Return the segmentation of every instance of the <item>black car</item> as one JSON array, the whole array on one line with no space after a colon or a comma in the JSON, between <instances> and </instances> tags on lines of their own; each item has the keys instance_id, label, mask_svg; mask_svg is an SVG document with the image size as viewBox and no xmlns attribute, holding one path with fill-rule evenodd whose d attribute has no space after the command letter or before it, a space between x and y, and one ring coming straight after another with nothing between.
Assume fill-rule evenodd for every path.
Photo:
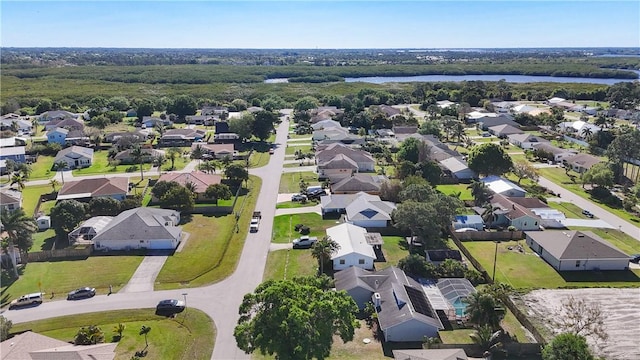
<instances>
[{"instance_id":1,"label":"black car","mask_svg":"<svg viewBox=\"0 0 640 360\"><path fill-rule=\"evenodd\" d=\"M587 210L583 210L582 213L584 215L590 218L593 218L594 216L591 212Z\"/></svg>"},{"instance_id":2,"label":"black car","mask_svg":"<svg viewBox=\"0 0 640 360\"><path fill-rule=\"evenodd\" d=\"M319 190L314 190L306 194L307 198L311 200L314 199L320 199L321 196L323 196L327 195L326 191L323 189L317 189Z\"/></svg>"},{"instance_id":3,"label":"black car","mask_svg":"<svg viewBox=\"0 0 640 360\"><path fill-rule=\"evenodd\" d=\"M166 299L168 300L163 300L159 302L156 308L156 315L165 316L171 316L184 311L185 309L185 305L184 301L173 299Z\"/></svg>"},{"instance_id":4,"label":"black car","mask_svg":"<svg viewBox=\"0 0 640 360\"><path fill-rule=\"evenodd\" d=\"M85 287L81 288L79 288L68 293L67 300L72 300L85 298L89 298L95 296L96 293L95 288Z\"/></svg>"},{"instance_id":5,"label":"black car","mask_svg":"<svg viewBox=\"0 0 640 360\"><path fill-rule=\"evenodd\" d=\"M640 254L633 254L635 255L631 255L631 260L629 261L636 264L640 263Z\"/></svg>"}]
</instances>

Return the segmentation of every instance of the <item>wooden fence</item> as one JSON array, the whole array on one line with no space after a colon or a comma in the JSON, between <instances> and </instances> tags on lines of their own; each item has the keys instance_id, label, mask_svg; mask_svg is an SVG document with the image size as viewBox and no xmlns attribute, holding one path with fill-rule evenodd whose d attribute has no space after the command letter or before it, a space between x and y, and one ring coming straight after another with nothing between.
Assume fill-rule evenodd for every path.
<instances>
[{"instance_id":1,"label":"wooden fence","mask_svg":"<svg viewBox=\"0 0 640 360\"><path fill-rule=\"evenodd\" d=\"M93 246L88 246L81 248L69 248L52 250L48 250L33 252L28 253L28 262L41 262L48 261L53 259L68 258L84 258L88 257L92 254L93 250Z\"/></svg>"},{"instance_id":2,"label":"wooden fence","mask_svg":"<svg viewBox=\"0 0 640 360\"><path fill-rule=\"evenodd\" d=\"M499 241L520 240L524 239L524 231L500 231L496 232L478 231L470 231L468 232L452 232L453 236L454 236L461 241Z\"/></svg>"}]
</instances>

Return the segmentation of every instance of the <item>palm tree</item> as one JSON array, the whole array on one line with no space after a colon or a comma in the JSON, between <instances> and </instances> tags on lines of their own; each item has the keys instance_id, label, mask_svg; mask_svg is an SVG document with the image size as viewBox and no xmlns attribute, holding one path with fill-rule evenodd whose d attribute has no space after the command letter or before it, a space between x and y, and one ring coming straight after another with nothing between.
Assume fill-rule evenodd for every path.
<instances>
[{"instance_id":1,"label":"palm tree","mask_svg":"<svg viewBox=\"0 0 640 360\"><path fill-rule=\"evenodd\" d=\"M228 155L226 156L225 156L221 159L222 167L226 170L228 166L232 163L232 157Z\"/></svg>"},{"instance_id":2,"label":"palm tree","mask_svg":"<svg viewBox=\"0 0 640 360\"><path fill-rule=\"evenodd\" d=\"M197 159L199 164L201 163L201 160L204 154L204 151L201 145L198 144L192 151L191 154L191 159Z\"/></svg>"},{"instance_id":3,"label":"palm tree","mask_svg":"<svg viewBox=\"0 0 640 360\"><path fill-rule=\"evenodd\" d=\"M121 323L118 324L113 327L113 332L118 334L118 339L119 341L122 337L122 334L126 328L125 324Z\"/></svg>"},{"instance_id":4,"label":"palm tree","mask_svg":"<svg viewBox=\"0 0 640 360\"><path fill-rule=\"evenodd\" d=\"M21 191L24 189L25 185L24 177L19 173L14 173L11 178L11 181L10 186L17 185L18 185L19 190Z\"/></svg>"},{"instance_id":5,"label":"palm tree","mask_svg":"<svg viewBox=\"0 0 640 360\"><path fill-rule=\"evenodd\" d=\"M168 150L167 157L170 160L171 164L171 170L174 170L175 168L175 161L180 152L181 151L177 148L173 147Z\"/></svg>"},{"instance_id":6,"label":"palm tree","mask_svg":"<svg viewBox=\"0 0 640 360\"><path fill-rule=\"evenodd\" d=\"M487 228L489 229L493 223L496 219L496 213L501 209L498 207L494 207L491 203L487 203L483 206L484 210L481 216L486 225Z\"/></svg>"},{"instance_id":7,"label":"palm tree","mask_svg":"<svg viewBox=\"0 0 640 360\"><path fill-rule=\"evenodd\" d=\"M158 132L159 136L158 139L162 137L166 131L164 124L159 122L159 123L156 124L154 128Z\"/></svg>"},{"instance_id":8,"label":"palm tree","mask_svg":"<svg viewBox=\"0 0 640 360\"><path fill-rule=\"evenodd\" d=\"M11 212L3 210L0 215L0 219L8 238L8 248L13 266L15 277L18 278L17 264L14 247L17 245L20 250L27 253L33 242L32 236L37 230L37 224L33 219L27 216L21 208ZM27 257L21 257L24 259Z\"/></svg>"},{"instance_id":9,"label":"palm tree","mask_svg":"<svg viewBox=\"0 0 640 360\"><path fill-rule=\"evenodd\" d=\"M494 332L491 326L485 324L480 326L476 327L476 332L469 335L475 344L479 344L483 351L490 353L488 354L493 353L497 351L502 350L503 346L502 342L500 340L502 333L502 331Z\"/></svg>"},{"instance_id":10,"label":"palm tree","mask_svg":"<svg viewBox=\"0 0 640 360\"><path fill-rule=\"evenodd\" d=\"M49 182L49 184L52 188L52 192L56 192L56 188L61 184L55 179L51 179Z\"/></svg>"},{"instance_id":11,"label":"palm tree","mask_svg":"<svg viewBox=\"0 0 640 360\"><path fill-rule=\"evenodd\" d=\"M186 181L184 185L185 188L189 190L192 194L194 198L197 196L196 189L197 191L197 187L196 184L190 181Z\"/></svg>"},{"instance_id":12,"label":"palm tree","mask_svg":"<svg viewBox=\"0 0 640 360\"><path fill-rule=\"evenodd\" d=\"M37 134L39 122L37 117L34 117L31 121L31 123L33 127L33 134L35 135Z\"/></svg>"},{"instance_id":13,"label":"palm tree","mask_svg":"<svg viewBox=\"0 0 640 360\"><path fill-rule=\"evenodd\" d=\"M466 304L466 312L471 323L479 326L482 325L487 325L492 329L498 329L503 313L499 311L499 303L490 293L484 292L476 292L463 299L463 303Z\"/></svg>"},{"instance_id":14,"label":"palm tree","mask_svg":"<svg viewBox=\"0 0 640 360\"><path fill-rule=\"evenodd\" d=\"M583 138L587 140L590 139L593 134L593 132L591 128L587 126L586 126L582 129L581 134L583 137Z\"/></svg>"},{"instance_id":15,"label":"palm tree","mask_svg":"<svg viewBox=\"0 0 640 360\"><path fill-rule=\"evenodd\" d=\"M148 341L147 336L148 334L151 330L151 328L145 325L143 325L140 330L139 335L144 335L145 337L145 343L146 345L145 350L148 346Z\"/></svg>"},{"instance_id":16,"label":"palm tree","mask_svg":"<svg viewBox=\"0 0 640 360\"><path fill-rule=\"evenodd\" d=\"M143 149L138 145L136 145L131 151L131 156L135 162L139 164L141 175L141 180L144 180L143 169L143 165L142 167L143 162L144 154L145 156Z\"/></svg>"},{"instance_id":17,"label":"palm tree","mask_svg":"<svg viewBox=\"0 0 640 360\"><path fill-rule=\"evenodd\" d=\"M318 260L319 264L319 275L322 275L324 272L324 264L331 256L334 253L340 249L340 245L329 236L325 236L320 240L315 243L312 247L312 256Z\"/></svg>"},{"instance_id":18,"label":"palm tree","mask_svg":"<svg viewBox=\"0 0 640 360\"><path fill-rule=\"evenodd\" d=\"M64 184L64 170L68 168L68 164L66 161L62 160L60 161L54 162L54 164L53 165L55 170L60 172L61 176L62 184Z\"/></svg>"},{"instance_id":19,"label":"palm tree","mask_svg":"<svg viewBox=\"0 0 640 360\"><path fill-rule=\"evenodd\" d=\"M166 160L165 156L159 155L155 157L154 156L153 162L156 167L157 165L158 171L159 174L161 172L161 168L164 163Z\"/></svg>"},{"instance_id":20,"label":"palm tree","mask_svg":"<svg viewBox=\"0 0 640 360\"><path fill-rule=\"evenodd\" d=\"M490 200L491 196L487 187L485 183L478 181L473 180L471 184L466 187L471 190L471 194L474 199L474 203L476 206L480 206L484 204L489 200Z\"/></svg>"}]
</instances>

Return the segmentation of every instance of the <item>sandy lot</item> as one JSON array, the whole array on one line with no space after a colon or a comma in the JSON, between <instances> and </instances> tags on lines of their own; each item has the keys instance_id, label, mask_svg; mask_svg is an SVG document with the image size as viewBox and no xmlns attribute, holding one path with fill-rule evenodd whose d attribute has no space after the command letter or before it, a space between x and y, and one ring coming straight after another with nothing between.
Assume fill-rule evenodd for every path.
<instances>
[{"instance_id":1,"label":"sandy lot","mask_svg":"<svg viewBox=\"0 0 640 360\"><path fill-rule=\"evenodd\" d=\"M598 303L605 315L605 329L610 338L604 343L597 344L591 339L587 339L594 353L607 359L624 360L631 360L640 359L640 300L640 289L614 289L602 288L597 289L551 290L534 290L523 297L529 316L542 320L550 327L549 319L556 313L569 296L579 299L583 299L588 303ZM549 329L555 333L554 329Z\"/></svg>"}]
</instances>

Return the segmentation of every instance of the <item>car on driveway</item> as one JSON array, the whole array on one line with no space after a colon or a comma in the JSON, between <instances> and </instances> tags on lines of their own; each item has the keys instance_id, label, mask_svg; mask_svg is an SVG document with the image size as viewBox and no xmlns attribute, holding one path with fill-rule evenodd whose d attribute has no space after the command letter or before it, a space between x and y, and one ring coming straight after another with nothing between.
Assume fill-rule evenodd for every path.
<instances>
[{"instance_id":1,"label":"car on driveway","mask_svg":"<svg viewBox=\"0 0 640 360\"><path fill-rule=\"evenodd\" d=\"M185 310L185 302L181 300L173 299L166 299L168 300L163 300L158 303L156 307L156 315L167 316L172 316Z\"/></svg>"},{"instance_id":2,"label":"car on driveway","mask_svg":"<svg viewBox=\"0 0 640 360\"><path fill-rule=\"evenodd\" d=\"M307 196L303 194L295 193L297 194L293 194L291 198L291 201L303 201L307 200Z\"/></svg>"},{"instance_id":3,"label":"car on driveway","mask_svg":"<svg viewBox=\"0 0 640 360\"><path fill-rule=\"evenodd\" d=\"M68 293L67 300L73 300L85 298L89 298L95 296L96 292L95 288L85 287L81 288L79 288Z\"/></svg>"},{"instance_id":4,"label":"car on driveway","mask_svg":"<svg viewBox=\"0 0 640 360\"><path fill-rule=\"evenodd\" d=\"M583 210L582 213L584 215L590 218L593 218L594 216L591 212L587 210Z\"/></svg>"},{"instance_id":5,"label":"car on driveway","mask_svg":"<svg viewBox=\"0 0 640 360\"><path fill-rule=\"evenodd\" d=\"M42 293L34 293L25 295L11 301L9 305L9 309L14 309L18 307L21 307L33 305L37 305L41 304L43 300Z\"/></svg>"},{"instance_id":6,"label":"car on driveway","mask_svg":"<svg viewBox=\"0 0 640 360\"><path fill-rule=\"evenodd\" d=\"M635 255L631 255L631 260L629 261L636 264L640 263L640 254L633 254Z\"/></svg>"},{"instance_id":7,"label":"car on driveway","mask_svg":"<svg viewBox=\"0 0 640 360\"><path fill-rule=\"evenodd\" d=\"M301 236L300 238L294 239L292 243L292 247L295 249L303 249L310 248L318 241L317 237Z\"/></svg>"}]
</instances>

